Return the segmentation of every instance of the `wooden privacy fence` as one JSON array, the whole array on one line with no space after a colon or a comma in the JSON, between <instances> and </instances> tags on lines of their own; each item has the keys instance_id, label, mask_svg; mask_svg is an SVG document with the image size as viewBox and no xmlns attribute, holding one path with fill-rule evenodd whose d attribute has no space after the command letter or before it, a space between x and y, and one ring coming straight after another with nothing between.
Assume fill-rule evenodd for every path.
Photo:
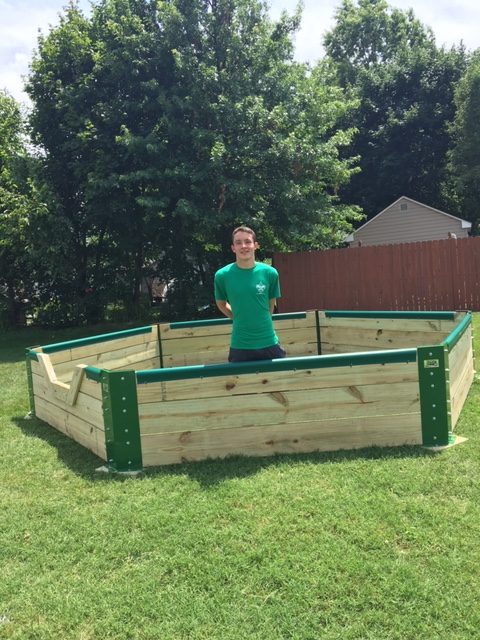
<instances>
[{"instance_id":1,"label":"wooden privacy fence","mask_svg":"<svg viewBox=\"0 0 480 640\"><path fill-rule=\"evenodd\" d=\"M283 313L309 309L392 310L480 310L480 236L455 240L451 239L435 241L337 249L322 251L279 253L274 254L273 263L280 273L282 296L279 302L279 311Z\"/></svg>"}]
</instances>

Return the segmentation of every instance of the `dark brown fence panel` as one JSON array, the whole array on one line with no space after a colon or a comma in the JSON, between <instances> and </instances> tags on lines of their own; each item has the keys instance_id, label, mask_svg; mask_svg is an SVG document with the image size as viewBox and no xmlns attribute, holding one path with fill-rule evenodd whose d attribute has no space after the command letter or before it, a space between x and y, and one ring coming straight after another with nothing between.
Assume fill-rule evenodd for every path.
<instances>
[{"instance_id":1,"label":"dark brown fence panel","mask_svg":"<svg viewBox=\"0 0 480 640\"><path fill-rule=\"evenodd\" d=\"M455 240L449 239L436 241L338 249L323 251L280 253L274 255L273 263L280 273L282 297L279 301L279 311L286 312L314 309L375 310L480 310L480 236Z\"/></svg>"}]
</instances>

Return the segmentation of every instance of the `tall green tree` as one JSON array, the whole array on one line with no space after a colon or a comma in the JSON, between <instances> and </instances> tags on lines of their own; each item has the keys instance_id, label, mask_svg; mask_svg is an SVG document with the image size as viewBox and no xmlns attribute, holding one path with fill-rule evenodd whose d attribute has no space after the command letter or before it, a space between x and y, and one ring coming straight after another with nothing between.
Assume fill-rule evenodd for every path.
<instances>
[{"instance_id":1,"label":"tall green tree","mask_svg":"<svg viewBox=\"0 0 480 640\"><path fill-rule=\"evenodd\" d=\"M454 197L461 215L473 223L473 233L479 233L480 213L480 50L476 50L473 55L467 70L464 76L459 83L455 95L456 116L451 129L452 139L452 146L449 156L449 169L454 189Z\"/></svg>"},{"instance_id":2,"label":"tall green tree","mask_svg":"<svg viewBox=\"0 0 480 640\"><path fill-rule=\"evenodd\" d=\"M455 113L453 98L455 87L466 67L466 54L462 47L447 49L437 47L432 32L415 18L413 11L403 11L390 7L385 0L345 0L337 12L335 25L325 38L327 57L336 66L338 83L359 98L359 109L348 123L358 125L358 134L348 152L359 155L361 170L342 191L342 196L361 205L369 216L374 215L402 194L440 208L448 206L442 186L446 178L447 154L450 142L448 130Z\"/></svg>"},{"instance_id":3,"label":"tall green tree","mask_svg":"<svg viewBox=\"0 0 480 640\"><path fill-rule=\"evenodd\" d=\"M269 18L264 4L256 0L198 0L162 2L143 0L104 0L95 6L88 20L71 4L58 28L40 40L28 87L34 106L32 121L37 143L44 147L46 172L58 196L62 242L70 255L73 296L92 290L104 302L118 290L132 309L138 308L140 285L145 275L156 273L166 281L173 281L178 315L190 315L211 296L213 270L224 260L233 224L251 223L264 238L267 251L277 247L333 246L357 218L358 209L341 204L337 192L355 170L353 161L340 150L350 143L353 130L337 128L351 106L340 88L327 81L327 67L314 71L294 62L292 38L299 24L300 14L285 15L275 24Z\"/></svg>"},{"instance_id":4,"label":"tall green tree","mask_svg":"<svg viewBox=\"0 0 480 640\"><path fill-rule=\"evenodd\" d=\"M41 151L43 158L42 179L53 194L54 202L34 222L37 232L35 250L38 257L42 256L43 271L40 283L41 302L75 307L78 322L83 313L82 302L92 285L90 278L90 263L94 250L90 244L95 234L86 200L86 186L85 165L87 149L83 139L93 104L87 87L94 61L95 50L89 33L90 23L74 5L70 4L61 18L59 26L38 40L38 53L34 56L26 88L33 104L30 121L33 141Z\"/></svg>"},{"instance_id":5,"label":"tall green tree","mask_svg":"<svg viewBox=\"0 0 480 640\"><path fill-rule=\"evenodd\" d=\"M14 326L18 320L22 307L22 299L32 296L32 272L28 244L29 214L35 205L35 197L29 180L30 174L30 159L27 151L25 125L19 104L6 91L0 91L0 325Z\"/></svg>"}]
</instances>

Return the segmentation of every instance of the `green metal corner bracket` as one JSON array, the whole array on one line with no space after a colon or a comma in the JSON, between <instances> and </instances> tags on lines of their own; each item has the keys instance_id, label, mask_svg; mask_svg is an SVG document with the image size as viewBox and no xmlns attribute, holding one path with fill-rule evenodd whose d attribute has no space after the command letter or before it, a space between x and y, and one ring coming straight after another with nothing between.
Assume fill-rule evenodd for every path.
<instances>
[{"instance_id":1,"label":"green metal corner bracket","mask_svg":"<svg viewBox=\"0 0 480 640\"><path fill-rule=\"evenodd\" d=\"M317 344L317 351L318 355L322 355L321 340L321 327L320 322L319 311L315 309L316 334Z\"/></svg>"},{"instance_id":2,"label":"green metal corner bracket","mask_svg":"<svg viewBox=\"0 0 480 640\"><path fill-rule=\"evenodd\" d=\"M30 349L26 349L26 363L27 381L29 397L29 401L30 411L28 415L30 417L35 417L36 413L35 412L35 402L33 386L33 376L32 371L31 360Z\"/></svg>"},{"instance_id":3,"label":"green metal corner bracket","mask_svg":"<svg viewBox=\"0 0 480 640\"><path fill-rule=\"evenodd\" d=\"M105 432L107 463L108 471L137 474L143 470L142 451L141 444L135 371L111 371L103 370L101 374L102 398Z\"/></svg>"},{"instance_id":4,"label":"green metal corner bracket","mask_svg":"<svg viewBox=\"0 0 480 640\"><path fill-rule=\"evenodd\" d=\"M418 363L422 434L422 443L424 447L435 448L447 447L455 442L455 437L452 432L451 425L451 416L449 392L449 376L448 347L444 345L418 347Z\"/></svg>"}]
</instances>

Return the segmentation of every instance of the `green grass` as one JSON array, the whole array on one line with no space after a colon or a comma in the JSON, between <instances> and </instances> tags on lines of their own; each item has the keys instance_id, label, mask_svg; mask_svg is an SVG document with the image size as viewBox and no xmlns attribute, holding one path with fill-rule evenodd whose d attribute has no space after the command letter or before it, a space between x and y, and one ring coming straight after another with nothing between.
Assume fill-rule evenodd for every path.
<instances>
[{"instance_id":1,"label":"green grass","mask_svg":"<svg viewBox=\"0 0 480 640\"><path fill-rule=\"evenodd\" d=\"M44 332L29 330L7 333L0 338L0 563L0 638L104 640L213 640L327 639L356 640L477 640L480 636L480 466L480 382L475 381L456 430L469 441L436 455L416 447L207 462L150 470L141 480L95 474L99 459L38 420L25 420L28 402L23 347L83 336L85 331Z\"/></svg>"}]
</instances>

